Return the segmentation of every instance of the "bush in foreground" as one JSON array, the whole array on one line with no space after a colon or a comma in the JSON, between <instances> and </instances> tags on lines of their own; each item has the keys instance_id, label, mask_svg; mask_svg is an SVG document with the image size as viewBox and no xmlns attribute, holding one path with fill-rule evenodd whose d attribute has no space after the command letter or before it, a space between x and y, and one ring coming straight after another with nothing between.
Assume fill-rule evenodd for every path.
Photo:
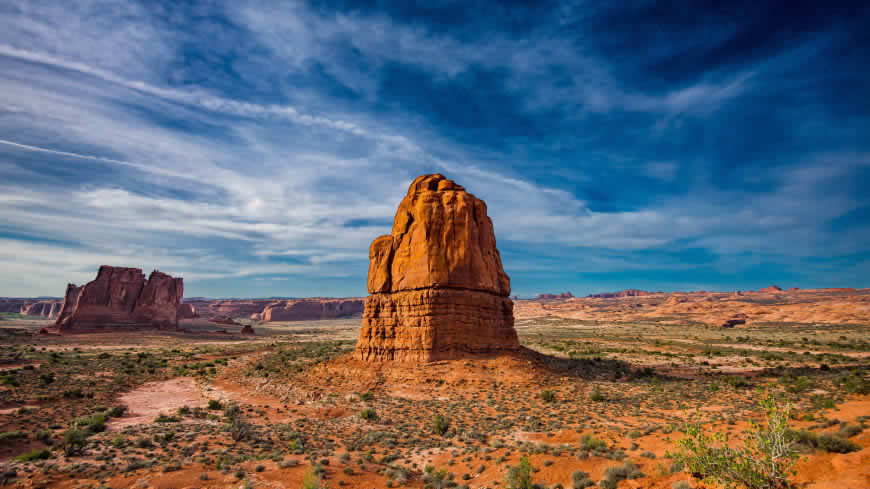
<instances>
[{"instance_id":1,"label":"bush in foreground","mask_svg":"<svg viewBox=\"0 0 870 489\"><path fill-rule=\"evenodd\" d=\"M706 434L701 427L689 425L686 429L686 438L678 442L678 451L670 455L678 462L685 464L686 470L697 477L713 480L728 488L743 486L748 489L784 489L789 487L788 477L795 475L794 466L798 457L796 443L787 426L791 411L791 404L779 405L773 396L769 395L762 399L761 404L767 413L764 427L752 422L747 431L743 446L738 448L732 448L727 445L727 436L720 433Z\"/></svg>"}]
</instances>

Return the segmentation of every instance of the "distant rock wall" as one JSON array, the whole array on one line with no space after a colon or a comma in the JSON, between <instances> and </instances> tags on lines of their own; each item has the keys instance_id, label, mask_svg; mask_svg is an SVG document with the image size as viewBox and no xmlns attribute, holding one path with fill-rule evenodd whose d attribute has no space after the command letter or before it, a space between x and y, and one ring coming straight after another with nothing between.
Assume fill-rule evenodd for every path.
<instances>
[{"instance_id":1,"label":"distant rock wall","mask_svg":"<svg viewBox=\"0 0 870 489\"><path fill-rule=\"evenodd\" d=\"M69 284L64 305L56 323L62 331L110 327L155 327L163 329L176 329L178 320L178 306L183 295L183 282L181 278L175 278L155 270L146 282L142 269L106 266L101 266L95 279L76 291L77 287L73 284ZM68 312L71 305L72 311Z\"/></svg>"},{"instance_id":2,"label":"distant rock wall","mask_svg":"<svg viewBox=\"0 0 870 489\"><path fill-rule=\"evenodd\" d=\"M268 305L262 313L252 314L252 318L267 322L272 321L293 321L331 319L361 315L364 309L365 300L361 298L331 299L309 298L311 299L302 299L278 301Z\"/></svg>"},{"instance_id":3,"label":"distant rock wall","mask_svg":"<svg viewBox=\"0 0 870 489\"><path fill-rule=\"evenodd\" d=\"M656 292L650 292L634 289L628 289L622 291L607 293L592 294L587 296L589 298L611 298L632 297L636 297L650 295Z\"/></svg>"},{"instance_id":4,"label":"distant rock wall","mask_svg":"<svg viewBox=\"0 0 870 489\"><path fill-rule=\"evenodd\" d=\"M567 299L574 298L573 294L570 292L562 292L564 293L554 294L547 293L541 294L537 294L536 299L539 300L563 300Z\"/></svg>"}]
</instances>

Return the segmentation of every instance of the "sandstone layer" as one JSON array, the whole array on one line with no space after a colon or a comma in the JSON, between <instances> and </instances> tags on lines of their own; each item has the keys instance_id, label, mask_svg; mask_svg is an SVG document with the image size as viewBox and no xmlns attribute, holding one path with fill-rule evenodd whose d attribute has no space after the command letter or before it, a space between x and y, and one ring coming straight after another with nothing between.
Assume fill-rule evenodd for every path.
<instances>
[{"instance_id":1,"label":"sandstone layer","mask_svg":"<svg viewBox=\"0 0 870 489\"><path fill-rule=\"evenodd\" d=\"M491 222L485 203L441 175L425 175L415 179L397 210L391 235L377 237L371 245L367 288L370 295L366 300L359 340L354 356L363 361L396 361L424 362L520 349L514 325L509 279L503 270Z\"/></svg>"},{"instance_id":2,"label":"sandstone layer","mask_svg":"<svg viewBox=\"0 0 870 489\"><path fill-rule=\"evenodd\" d=\"M331 319L345 317L350 317L362 314L364 307L364 298L331 299L311 298L309 299L283 300L269 304L261 313L252 314L251 318L266 322L275 321L289 321L312 320Z\"/></svg>"},{"instance_id":3,"label":"sandstone layer","mask_svg":"<svg viewBox=\"0 0 870 489\"><path fill-rule=\"evenodd\" d=\"M101 266L96 279L81 287L69 284L64 302L56 322L61 331L86 330L109 327L154 327L162 329L176 329L178 320L178 309L183 293L183 282L181 278L175 278L155 270L147 281L141 269L106 266Z\"/></svg>"}]
</instances>

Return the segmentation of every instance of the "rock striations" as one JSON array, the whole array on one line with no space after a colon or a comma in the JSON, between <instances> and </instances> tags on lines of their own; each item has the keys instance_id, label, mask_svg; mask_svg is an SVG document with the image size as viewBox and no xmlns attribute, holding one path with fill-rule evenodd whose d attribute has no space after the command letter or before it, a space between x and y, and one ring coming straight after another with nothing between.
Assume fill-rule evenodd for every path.
<instances>
[{"instance_id":1,"label":"rock striations","mask_svg":"<svg viewBox=\"0 0 870 489\"><path fill-rule=\"evenodd\" d=\"M251 318L266 322L283 321L316 320L358 316L364 311L364 300L360 298L332 299L310 298L312 299L297 299L277 301L269 305L260 313L251 314Z\"/></svg>"},{"instance_id":2,"label":"rock striations","mask_svg":"<svg viewBox=\"0 0 870 489\"><path fill-rule=\"evenodd\" d=\"M359 360L425 362L483 354L520 348L514 324L509 278L503 270L491 222L485 203L441 175L425 175L415 179L397 210L391 235L378 237L371 245L367 289L371 295L366 299L359 341L354 355Z\"/></svg>"},{"instance_id":3,"label":"rock striations","mask_svg":"<svg viewBox=\"0 0 870 489\"><path fill-rule=\"evenodd\" d=\"M176 329L178 321L178 307L183 296L183 279L175 278L155 270L151 274L147 281L141 269L101 266L96 279L81 287L69 283L65 298L56 322L61 331L89 330L108 327L156 327L162 329Z\"/></svg>"}]
</instances>

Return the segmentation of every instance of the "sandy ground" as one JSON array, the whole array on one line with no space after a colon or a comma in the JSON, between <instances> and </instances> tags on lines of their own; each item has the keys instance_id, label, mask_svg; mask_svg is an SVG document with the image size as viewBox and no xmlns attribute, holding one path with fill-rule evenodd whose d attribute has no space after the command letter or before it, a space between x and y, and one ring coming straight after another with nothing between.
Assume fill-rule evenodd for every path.
<instances>
[{"instance_id":1,"label":"sandy ground","mask_svg":"<svg viewBox=\"0 0 870 489\"><path fill-rule=\"evenodd\" d=\"M109 429L117 429L134 425L151 423L160 414L173 414L179 408L184 406L193 407L203 407L207 404L207 400L201 393L194 379L187 377L181 377L170 380L146 384L140 388L122 395L119 399L120 403L127 406L127 412L124 417L113 419L108 423Z\"/></svg>"}]
</instances>

